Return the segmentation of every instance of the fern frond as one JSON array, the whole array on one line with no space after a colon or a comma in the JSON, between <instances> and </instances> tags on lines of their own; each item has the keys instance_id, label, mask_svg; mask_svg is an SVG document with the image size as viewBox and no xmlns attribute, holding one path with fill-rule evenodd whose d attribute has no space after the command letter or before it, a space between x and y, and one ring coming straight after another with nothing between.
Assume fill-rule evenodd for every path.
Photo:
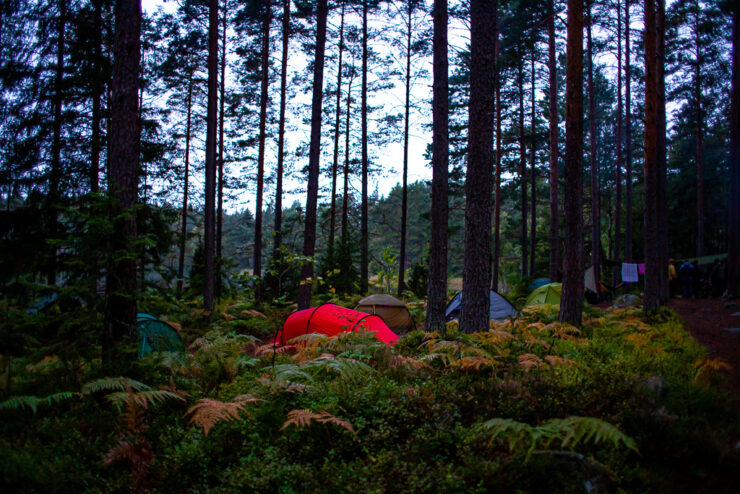
<instances>
[{"instance_id":1,"label":"fern frond","mask_svg":"<svg viewBox=\"0 0 740 494\"><path fill-rule=\"evenodd\" d=\"M185 401L183 397L176 393L168 390L156 389L150 389L142 391L134 392L127 391L121 392L117 392L106 395L106 399L114 406L119 409L127 405L130 401L144 409L147 409L152 406L162 403L170 399L182 401Z\"/></svg>"},{"instance_id":2,"label":"fern frond","mask_svg":"<svg viewBox=\"0 0 740 494\"><path fill-rule=\"evenodd\" d=\"M565 357L550 355L548 355L543 358L549 365L553 367L568 366L578 366L577 362L572 360Z\"/></svg>"},{"instance_id":3,"label":"fern frond","mask_svg":"<svg viewBox=\"0 0 740 494\"><path fill-rule=\"evenodd\" d=\"M27 395L22 396L15 396L8 399L4 401L0 402L0 409L12 409L27 408L31 409L35 414L38 406L44 400L35 396Z\"/></svg>"},{"instance_id":4,"label":"fern frond","mask_svg":"<svg viewBox=\"0 0 740 494\"><path fill-rule=\"evenodd\" d=\"M61 392L50 395L41 400L46 404L52 405L59 402L68 400L74 398L81 397L81 393L69 391L64 391L66 392Z\"/></svg>"},{"instance_id":5,"label":"fern frond","mask_svg":"<svg viewBox=\"0 0 740 494\"><path fill-rule=\"evenodd\" d=\"M247 395L243 395L231 402L223 402L218 400L206 398L200 399L186 411L185 416L190 415L189 423L203 427L205 437L216 423L223 421L232 421L240 418L239 412L243 410L246 403L255 402L260 400Z\"/></svg>"},{"instance_id":6,"label":"fern frond","mask_svg":"<svg viewBox=\"0 0 740 494\"><path fill-rule=\"evenodd\" d=\"M296 348L294 345L289 345L277 346L271 343L257 347L254 353L255 357L260 357L271 356L274 354L283 354L292 351Z\"/></svg>"},{"instance_id":7,"label":"fern frond","mask_svg":"<svg viewBox=\"0 0 740 494\"><path fill-rule=\"evenodd\" d=\"M393 369L397 369L403 367L410 367L414 369L430 368L429 364L423 361L401 355L393 355L389 361L389 367Z\"/></svg>"},{"instance_id":8,"label":"fern frond","mask_svg":"<svg viewBox=\"0 0 740 494\"><path fill-rule=\"evenodd\" d=\"M334 358L332 354L331 358L320 358L309 362L303 366L309 369L328 372L338 374L341 379L349 381L353 381L363 378L374 370L368 365L355 359L345 358Z\"/></svg>"},{"instance_id":9,"label":"fern frond","mask_svg":"<svg viewBox=\"0 0 740 494\"><path fill-rule=\"evenodd\" d=\"M148 385L132 379L124 377L107 377L88 382L82 386L81 393L84 395L90 394L101 391L123 391L129 388L136 391L151 389Z\"/></svg>"},{"instance_id":10,"label":"fern frond","mask_svg":"<svg viewBox=\"0 0 740 494\"><path fill-rule=\"evenodd\" d=\"M479 370L486 367L494 367L494 360L484 356L464 356L459 360L454 362L449 365L458 367L462 370Z\"/></svg>"},{"instance_id":11,"label":"fern frond","mask_svg":"<svg viewBox=\"0 0 740 494\"><path fill-rule=\"evenodd\" d=\"M728 371L733 368L718 357L713 359L701 359L696 361L693 367L697 370L693 381L700 386L705 388L709 387L712 380L716 377L718 373L724 370Z\"/></svg>"},{"instance_id":12,"label":"fern frond","mask_svg":"<svg viewBox=\"0 0 740 494\"><path fill-rule=\"evenodd\" d=\"M318 346L323 343L329 338L327 335L319 333L310 333L298 336L290 340L289 343L298 346L304 346L310 348Z\"/></svg>"},{"instance_id":13,"label":"fern frond","mask_svg":"<svg viewBox=\"0 0 740 494\"><path fill-rule=\"evenodd\" d=\"M479 342L492 344L496 346L499 346L509 342L515 339L514 335L507 331L499 329L492 329L488 331L476 333L472 335L473 339Z\"/></svg>"},{"instance_id":14,"label":"fern frond","mask_svg":"<svg viewBox=\"0 0 740 494\"><path fill-rule=\"evenodd\" d=\"M639 453L635 441L612 424L593 417L584 417L572 416L562 419L552 419L539 426L533 426L510 419L496 418L482 423L481 428L486 429L491 434L490 441L493 442L498 439L506 442L511 453L519 452L525 454L526 462L536 449L567 449L573 451L577 446L590 444L594 445L607 444L614 448L624 447Z\"/></svg>"},{"instance_id":15,"label":"fern frond","mask_svg":"<svg viewBox=\"0 0 740 494\"><path fill-rule=\"evenodd\" d=\"M442 360L444 365L448 365L451 361L450 355L446 353L430 353L419 358L419 360L426 362L429 361L433 361L438 359Z\"/></svg>"},{"instance_id":16,"label":"fern frond","mask_svg":"<svg viewBox=\"0 0 740 494\"><path fill-rule=\"evenodd\" d=\"M534 354L530 353L519 355L518 360L519 364L524 368L526 372L530 371L534 368L538 368L543 366L544 364L543 360L538 356Z\"/></svg>"},{"instance_id":17,"label":"fern frond","mask_svg":"<svg viewBox=\"0 0 740 494\"><path fill-rule=\"evenodd\" d=\"M298 409L288 412L288 419L282 424L281 431L292 425L298 428L309 427L313 421L326 424L331 424L336 425L348 431L356 436L356 433L351 423L345 420L339 418L325 411L317 413L304 409Z\"/></svg>"},{"instance_id":18,"label":"fern frond","mask_svg":"<svg viewBox=\"0 0 740 494\"><path fill-rule=\"evenodd\" d=\"M311 383L313 382L313 377L305 370L294 364L282 364L274 366L274 379L281 381L291 381L296 380Z\"/></svg>"}]
</instances>

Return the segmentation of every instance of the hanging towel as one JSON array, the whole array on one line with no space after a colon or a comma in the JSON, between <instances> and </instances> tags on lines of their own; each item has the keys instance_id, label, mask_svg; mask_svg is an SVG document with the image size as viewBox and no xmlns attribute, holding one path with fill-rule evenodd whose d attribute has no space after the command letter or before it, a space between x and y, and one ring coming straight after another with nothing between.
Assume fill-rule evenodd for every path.
<instances>
[{"instance_id":1,"label":"hanging towel","mask_svg":"<svg viewBox=\"0 0 740 494\"><path fill-rule=\"evenodd\" d=\"M622 281L626 283L635 283L639 281L638 276L638 265L633 263L622 263Z\"/></svg>"},{"instance_id":2,"label":"hanging towel","mask_svg":"<svg viewBox=\"0 0 740 494\"><path fill-rule=\"evenodd\" d=\"M584 280L584 288L590 290L594 292L598 292L596 285L595 273L593 265L585 271Z\"/></svg>"},{"instance_id":3,"label":"hanging towel","mask_svg":"<svg viewBox=\"0 0 740 494\"><path fill-rule=\"evenodd\" d=\"M645 265L644 263L640 263L639 265L638 263L638 274L640 274L644 275L645 273Z\"/></svg>"}]
</instances>

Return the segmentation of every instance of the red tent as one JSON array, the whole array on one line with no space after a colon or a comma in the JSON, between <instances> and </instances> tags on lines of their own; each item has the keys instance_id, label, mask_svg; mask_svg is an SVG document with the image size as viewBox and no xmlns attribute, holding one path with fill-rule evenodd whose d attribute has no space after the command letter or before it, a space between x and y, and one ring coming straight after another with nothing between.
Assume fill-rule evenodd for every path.
<instances>
[{"instance_id":1,"label":"red tent","mask_svg":"<svg viewBox=\"0 0 740 494\"><path fill-rule=\"evenodd\" d=\"M349 309L332 304L324 304L317 307L295 312L287 318L282 329L271 343L281 346L296 337L312 333L318 333L333 336L342 332L365 331L374 332L378 340L393 346L399 338L394 332L390 330L381 317Z\"/></svg>"}]
</instances>

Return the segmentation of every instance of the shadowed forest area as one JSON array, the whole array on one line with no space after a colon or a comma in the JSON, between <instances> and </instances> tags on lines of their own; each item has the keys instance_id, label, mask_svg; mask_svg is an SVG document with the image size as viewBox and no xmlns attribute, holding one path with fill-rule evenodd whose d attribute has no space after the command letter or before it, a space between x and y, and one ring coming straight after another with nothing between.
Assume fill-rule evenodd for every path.
<instances>
[{"instance_id":1,"label":"shadowed forest area","mask_svg":"<svg viewBox=\"0 0 740 494\"><path fill-rule=\"evenodd\" d=\"M740 2L693 0L279 0L0 0L0 326L0 489L4 492L729 492L740 486L740 217Z\"/></svg>"}]
</instances>

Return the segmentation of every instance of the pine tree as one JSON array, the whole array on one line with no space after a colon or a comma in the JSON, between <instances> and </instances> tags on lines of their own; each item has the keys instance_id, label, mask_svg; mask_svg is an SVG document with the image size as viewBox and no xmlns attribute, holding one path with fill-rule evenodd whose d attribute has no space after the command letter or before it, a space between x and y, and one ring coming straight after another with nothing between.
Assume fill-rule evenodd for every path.
<instances>
[{"instance_id":1,"label":"pine tree","mask_svg":"<svg viewBox=\"0 0 740 494\"><path fill-rule=\"evenodd\" d=\"M447 240L448 218L448 172L449 152L448 129L448 45L448 16L446 0L433 0L433 91L432 114L433 139L432 144L432 191L429 278L427 293L427 309L425 331L444 331L447 281Z\"/></svg>"},{"instance_id":2,"label":"pine tree","mask_svg":"<svg viewBox=\"0 0 740 494\"><path fill-rule=\"evenodd\" d=\"M582 208L583 186L583 102L582 85L583 73L582 69L583 59L583 3L579 0L568 0L567 47L566 92L566 127L564 212L565 220L565 235L563 267L563 284L559 318L560 322L567 322L579 327L582 320L583 294L583 229Z\"/></svg>"},{"instance_id":3,"label":"pine tree","mask_svg":"<svg viewBox=\"0 0 740 494\"><path fill-rule=\"evenodd\" d=\"M103 341L103 356L107 365L116 365L114 353L121 342L133 338L136 318L136 259L130 255L136 235L136 219L133 213L137 195L137 171L139 160L140 129L138 122L138 90L139 86L141 5L139 0L121 0L115 3L115 27L111 108L109 176L109 192L114 201L111 211L116 234L111 237L111 246L115 256L108 269L106 284L106 305Z\"/></svg>"},{"instance_id":4,"label":"pine tree","mask_svg":"<svg viewBox=\"0 0 740 494\"><path fill-rule=\"evenodd\" d=\"M491 230L492 166L494 161L493 142L494 95L490 89L494 86L495 31L488 28L496 23L493 0L472 0L470 9L471 29L470 99L469 106L468 162L465 185L466 204L465 211L465 251L463 277L463 294L460 327L462 331L469 333L487 328L489 319L489 297Z\"/></svg>"},{"instance_id":5,"label":"pine tree","mask_svg":"<svg viewBox=\"0 0 740 494\"><path fill-rule=\"evenodd\" d=\"M737 298L740 285L740 6L739 2L734 2L734 6L731 10L733 28L732 35L732 76L730 122L730 179L728 233L728 288L727 295L731 298Z\"/></svg>"},{"instance_id":6,"label":"pine tree","mask_svg":"<svg viewBox=\"0 0 740 494\"><path fill-rule=\"evenodd\" d=\"M322 106L323 90L323 79L328 9L327 0L319 0L316 13L317 22L312 105L311 132L306 208L305 232L304 236L303 255L312 258L315 252L316 230L316 220L319 172ZM298 310L308 308L310 304L313 272L313 261L304 263L301 273L302 283L299 289L298 302Z\"/></svg>"},{"instance_id":7,"label":"pine tree","mask_svg":"<svg viewBox=\"0 0 740 494\"><path fill-rule=\"evenodd\" d=\"M214 307L215 285L215 202L217 157L216 153L217 131L218 53L219 23L218 13L219 9L218 0L210 0L208 46L208 94L206 144L206 149L204 235L204 309L211 312Z\"/></svg>"}]
</instances>

